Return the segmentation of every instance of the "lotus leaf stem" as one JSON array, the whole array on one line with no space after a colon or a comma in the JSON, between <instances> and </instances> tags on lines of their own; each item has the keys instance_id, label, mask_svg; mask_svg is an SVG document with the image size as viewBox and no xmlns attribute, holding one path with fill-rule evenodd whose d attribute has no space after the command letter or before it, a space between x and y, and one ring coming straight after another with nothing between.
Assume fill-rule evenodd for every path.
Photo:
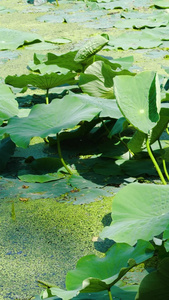
<instances>
[{"instance_id":1,"label":"lotus leaf stem","mask_svg":"<svg viewBox=\"0 0 169 300\"><path fill-rule=\"evenodd\" d=\"M162 173L158 164L154 156L153 155L152 151L151 150L149 142L148 136L147 134L146 141L146 145L148 153L154 165L161 180L164 185L168 185L167 184Z\"/></svg>"},{"instance_id":2,"label":"lotus leaf stem","mask_svg":"<svg viewBox=\"0 0 169 300\"><path fill-rule=\"evenodd\" d=\"M49 89L47 89L46 94L46 104L49 104Z\"/></svg>"},{"instance_id":3,"label":"lotus leaf stem","mask_svg":"<svg viewBox=\"0 0 169 300\"><path fill-rule=\"evenodd\" d=\"M166 162L162 153L162 162L164 171L167 178L167 180L169 180L169 176L166 165ZM158 138L158 142L160 147L161 152L163 150L161 144L160 140Z\"/></svg>"},{"instance_id":4,"label":"lotus leaf stem","mask_svg":"<svg viewBox=\"0 0 169 300\"><path fill-rule=\"evenodd\" d=\"M15 207L14 203L12 200L11 214L12 220L15 221L16 220Z\"/></svg>"},{"instance_id":5,"label":"lotus leaf stem","mask_svg":"<svg viewBox=\"0 0 169 300\"><path fill-rule=\"evenodd\" d=\"M61 162L69 174L72 175L73 173L67 165L64 160L61 152L60 142L59 135L57 132L57 144L58 154L61 161Z\"/></svg>"},{"instance_id":6,"label":"lotus leaf stem","mask_svg":"<svg viewBox=\"0 0 169 300\"><path fill-rule=\"evenodd\" d=\"M109 299L112 300L113 300L112 295L110 290L108 290Z\"/></svg>"}]
</instances>

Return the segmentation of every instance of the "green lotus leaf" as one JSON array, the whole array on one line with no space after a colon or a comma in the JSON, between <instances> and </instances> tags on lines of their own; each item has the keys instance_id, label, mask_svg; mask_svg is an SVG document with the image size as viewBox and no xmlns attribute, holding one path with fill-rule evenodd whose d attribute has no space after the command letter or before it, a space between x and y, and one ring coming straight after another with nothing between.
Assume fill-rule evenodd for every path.
<instances>
[{"instance_id":1,"label":"green lotus leaf","mask_svg":"<svg viewBox=\"0 0 169 300\"><path fill-rule=\"evenodd\" d=\"M84 74L82 73L81 73L79 81L79 85L84 93L87 93L92 96L96 97L100 97L104 98L111 99L115 98L113 84L113 78L117 75L119 75L132 74L128 71L123 71L117 72L111 69L111 67L107 64L102 61L96 61L86 69Z\"/></svg>"},{"instance_id":2,"label":"green lotus leaf","mask_svg":"<svg viewBox=\"0 0 169 300\"><path fill-rule=\"evenodd\" d=\"M121 34L119 37L115 38L110 36L109 45L117 49L119 48L124 50L131 49L149 48L153 48L157 47L162 44L161 40L159 37L155 37L154 35L149 32L135 31L131 32L129 32Z\"/></svg>"},{"instance_id":3,"label":"green lotus leaf","mask_svg":"<svg viewBox=\"0 0 169 300\"><path fill-rule=\"evenodd\" d=\"M40 182L40 183L52 181L60 179L64 177L65 177L60 171L63 166L60 160L61 159L50 157L44 157L46 158L41 158L33 160L33 162L29 163L26 169L19 171L18 178L23 181L30 182Z\"/></svg>"},{"instance_id":4,"label":"green lotus leaf","mask_svg":"<svg viewBox=\"0 0 169 300\"><path fill-rule=\"evenodd\" d=\"M76 96L72 95L68 95L61 99L54 99L49 105L43 104L38 104L33 107L28 117L22 118L15 117L10 119L9 123L6 127L0 128L0 136L6 133L10 134L12 140L19 146L25 148L29 145L30 139L35 136L38 136L43 138L51 134L56 134L61 131L68 128L72 128L76 125L81 121L85 120L90 121L100 112L100 108L95 107L89 104L84 103Z\"/></svg>"},{"instance_id":5,"label":"green lotus leaf","mask_svg":"<svg viewBox=\"0 0 169 300\"><path fill-rule=\"evenodd\" d=\"M160 119L157 124L151 131L149 135L149 140L151 146L156 140L158 140L165 129L166 128L169 121L169 108L167 107L162 107L160 113ZM137 130L131 139L128 143L128 148L134 153L140 152L144 149L146 148L146 134L138 130ZM167 104L162 104L163 106L167 106Z\"/></svg>"},{"instance_id":6,"label":"green lotus leaf","mask_svg":"<svg viewBox=\"0 0 169 300\"><path fill-rule=\"evenodd\" d=\"M115 240L117 242L125 242L131 245L135 244L138 239L151 240L155 236L159 235L165 230L169 223L169 204L168 200L169 186L150 184L152 185L134 183L130 184L119 191L113 199L112 210L112 217L113 221L110 226L104 228L100 235L101 238L107 238Z\"/></svg>"},{"instance_id":7,"label":"green lotus leaf","mask_svg":"<svg viewBox=\"0 0 169 300\"><path fill-rule=\"evenodd\" d=\"M58 46L51 43L49 43L44 41L42 42L31 44L29 44L23 47L29 50L37 51L46 50L54 50L58 49Z\"/></svg>"},{"instance_id":8,"label":"green lotus leaf","mask_svg":"<svg viewBox=\"0 0 169 300\"><path fill-rule=\"evenodd\" d=\"M115 93L118 105L124 116L131 124L139 130L143 132L148 134L151 129L156 125L159 120L160 104L161 104L160 93L160 85L158 80L158 76L153 72L147 71L148 72L143 72L139 74L134 77L130 76L116 76L114 79L114 85Z\"/></svg>"},{"instance_id":9,"label":"green lotus leaf","mask_svg":"<svg viewBox=\"0 0 169 300\"><path fill-rule=\"evenodd\" d=\"M75 73L69 72L65 74L50 73L49 75L48 73L44 74L33 74L17 76L18 75L10 76L10 75L6 77L5 82L5 83L13 86L19 88L25 87L29 85L43 89L48 89L65 84L71 84L75 83L74 76L75 78Z\"/></svg>"},{"instance_id":10,"label":"green lotus leaf","mask_svg":"<svg viewBox=\"0 0 169 300\"><path fill-rule=\"evenodd\" d=\"M0 125L2 124L4 120L7 120L12 117L16 115L18 115L18 104L13 93L11 91L9 87L3 84L0 84Z\"/></svg>"},{"instance_id":11,"label":"green lotus leaf","mask_svg":"<svg viewBox=\"0 0 169 300\"><path fill-rule=\"evenodd\" d=\"M121 133L126 129L128 128L128 123L124 117L122 117L118 119L111 130L108 136L110 138L112 138L113 135Z\"/></svg>"},{"instance_id":12,"label":"green lotus leaf","mask_svg":"<svg viewBox=\"0 0 169 300\"><path fill-rule=\"evenodd\" d=\"M159 19L155 16L151 17L151 19L148 15L146 19L139 19L139 15L138 17L134 19L135 18L129 19L121 19L116 22L115 21L114 27L118 28L122 28L126 29L130 28L141 29L146 28L144 27L153 28L162 26L166 26L168 24L168 20L163 18Z\"/></svg>"},{"instance_id":13,"label":"green lotus leaf","mask_svg":"<svg viewBox=\"0 0 169 300\"><path fill-rule=\"evenodd\" d=\"M83 289L83 292L91 292L100 291L108 289L116 283L126 273L134 266L146 260L153 255L154 249L152 245L148 242L142 241L144 240L139 240L136 247L132 247L127 244L123 243L118 243L113 245L106 253L105 257L100 258L95 255L88 255L83 257L77 262L76 269L68 272L66 276L66 286L68 290L77 289ZM87 279L89 283L83 281Z\"/></svg>"},{"instance_id":14,"label":"green lotus leaf","mask_svg":"<svg viewBox=\"0 0 169 300\"><path fill-rule=\"evenodd\" d=\"M80 95L79 93L78 98L81 99L84 103L89 104L98 108L100 108L100 117L108 117L117 119L121 117L122 115L117 105L116 101L112 99L112 100L105 99L97 97L92 97L88 95L82 94L84 95Z\"/></svg>"},{"instance_id":15,"label":"green lotus leaf","mask_svg":"<svg viewBox=\"0 0 169 300\"><path fill-rule=\"evenodd\" d=\"M165 299L169 299L169 284L168 286L169 278L169 271L168 273L169 267L169 257L165 257L160 263L157 269L157 271L152 272L143 278L143 279L139 287L138 293L137 294L135 300L149 300L151 299L156 300Z\"/></svg>"},{"instance_id":16,"label":"green lotus leaf","mask_svg":"<svg viewBox=\"0 0 169 300\"><path fill-rule=\"evenodd\" d=\"M42 66L46 65L46 67L50 67L53 66L66 69L72 71L76 71L80 72L85 70L83 69L87 68L93 61L93 57L89 57L88 59L83 62L77 62L76 63L74 59L77 53L77 49L76 51L70 51L64 54L58 55L51 53L46 54L48 55L40 55L35 53L34 56L34 62L31 62L29 66L32 70L38 70ZM95 61L104 61L105 63L110 65L112 69L116 69L119 68L124 65L126 66L130 66L133 61L133 57L127 57L123 59L118 59L117 61L112 59L108 59L98 55L95 55Z\"/></svg>"},{"instance_id":17,"label":"green lotus leaf","mask_svg":"<svg viewBox=\"0 0 169 300\"><path fill-rule=\"evenodd\" d=\"M169 8L169 5L168 0L153 0L153 1L152 5L153 3L156 7L161 8Z\"/></svg>"},{"instance_id":18,"label":"green lotus leaf","mask_svg":"<svg viewBox=\"0 0 169 300\"><path fill-rule=\"evenodd\" d=\"M74 61L77 51L70 51L68 52L60 55L52 54L54 53L49 53L44 57L43 55L41 59L40 56L36 54L34 54L34 64L38 66L39 63L44 63L47 65L56 65L60 67L61 68L65 68L70 70L71 71L80 71L84 68L81 63L78 63Z\"/></svg>"},{"instance_id":19,"label":"green lotus leaf","mask_svg":"<svg viewBox=\"0 0 169 300\"><path fill-rule=\"evenodd\" d=\"M133 286L128 286L120 287L114 286L111 288L111 292L113 295L113 297L118 299L125 300L134 300L138 289L138 285L131 285ZM110 299L107 291L101 291L103 292L95 293L81 293L71 299L84 300L108 300ZM50 296L44 299L46 300L59 300L62 298L55 296L51 297L50 294L52 291L52 294L60 294L60 296L67 295L68 295L68 291L61 290L56 288L52 288L42 293L42 297L45 295L46 296L48 291L48 294ZM36 296L35 300L40 300L44 298L39 297L41 296ZM71 295L70 291L69 294L70 295Z\"/></svg>"},{"instance_id":20,"label":"green lotus leaf","mask_svg":"<svg viewBox=\"0 0 169 300\"><path fill-rule=\"evenodd\" d=\"M103 36L99 35L94 37L86 43L85 44L77 53L74 59L77 62L81 62L87 59L98 52L99 51L108 43L108 39L104 38Z\"/></svg>"},{"instance_id":21,"label":"green lotus leaf","mask_svg":"<svg viewBox=\"0 0 169 300\"><path fill-rule=\"evenodd\" d=\"M109 291L112 286L112 293L113 297L113 290L115 290L116 296L118 293L114 288L113 285L123 277L130 269L144 261L153 256L154 248L151 243L142 240L138 240L137 246L132 247L127 244L123 243L119 243L112 245L106 253L105 257L100 258L95 255L88 255L83 257L77 262L76 269L68 272L66 276L66 283L67 291L52 287L49 291L51 296L56 296L60 297L64 300L68 300L76 296L80 293L91 293L92 298L92 293L105 291L105 290ZM43 295L43 299L49 295L47 290ZM119 288L119 292L122 290ZM87 297L84 299L88 299Z\"/></svg>"},{"instance_id":22,"label":"green lotus leaf","mask_svg":"<svg viewBox=\"0 0 169 300\"><path fill-rule=\"evenodd\" d=\"M37 34L28 32L24 32L16 30L13 30L5 28L1 28L0 31L0 49L3 50L14 50L23 45L26 44L34 42L34 43L37 42L43 41L43 39Z\"/></svg>"}]
</instances>

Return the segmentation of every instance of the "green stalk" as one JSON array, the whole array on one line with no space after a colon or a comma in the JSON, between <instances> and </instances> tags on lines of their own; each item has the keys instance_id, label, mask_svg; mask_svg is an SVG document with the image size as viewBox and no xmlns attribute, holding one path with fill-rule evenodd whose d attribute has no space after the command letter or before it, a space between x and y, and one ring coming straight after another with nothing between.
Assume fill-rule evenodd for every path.
<instances>
[{"instance_id":1,"label":"green stalk","mask_svg":"<svg viewBox=\"0 0 169 300\"><path fill-rule=\"evenodd\" d=\"M162 153L162 159L163 167L165 174L167 178L167 180L169 180L169 176L166 166L166 162ZM161 144L160 140L158 139L159 146L161 151L163 150Z\"/></svg>"},{"instance_id":2,"label":"green stalk","mask_svg":"<svg viewBox=\"0 0 169 300\"><path fill-rule=\"evenodd\" d=\"M12 200L11 214L12 220L15 221L16 219L15 208L14 203Z\"/></svg>"},{"instance_id":3,"label":"green stalk","mask_svg":"<svg viewBox=\"0 0 169 300\"><path fill-rule=\"evenodd\" d=\"M49 104L49 89L47 89L46 94L46 104Z\"/></svg>"},{"instance_id":4,"label":"green stalk","mask_svg":"<svg viewBox=\"0 0 169 300\"><path fill-rule=\"evenodd\" d=\"M61 161L63 165L69 174L72 175L73 173L70 169L66 164L62 156L60 144L59 135L57 132L57 144L58 154Z\"/></svg>"},{"instance_id":5,"label":"green stalk","mask_svg":"<svg viewBox=\"0 0 169 300\"><path fill-rule=\"evenodd\" d=\"M112 295L110 290L108 290L108 295L110 300L113 300Z\"/></svg>"},{"instance_id":6,"label":"green stalk","mask_svg":"<svg viewBox=\"0 0 169 300\"><path fill-rule=\"evenodd\" d=\"M161 180L164 185L168 185L167 184L162 173L158 164L154 156L153 155L152 151L151 151L149 142L148 135L146 137L146 145L148 153L154 165Z\"/></svg>"}]
</instances>

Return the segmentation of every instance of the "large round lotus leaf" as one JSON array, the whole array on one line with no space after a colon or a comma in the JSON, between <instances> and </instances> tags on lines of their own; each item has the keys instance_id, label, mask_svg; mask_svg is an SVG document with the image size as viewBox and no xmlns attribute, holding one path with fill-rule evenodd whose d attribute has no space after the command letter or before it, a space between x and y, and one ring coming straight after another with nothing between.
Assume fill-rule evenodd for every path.
<instances>
[{"instance_id":1,"label":"large round lotus leaf","mask_svg":"<svg viewBox=\"0 0 169 300\"><path fill-rule=\"evenodd\" d=\"M169 190L169 186L167 185L141 184L135 183L127 186L120 190L118 194L113 198L112 211L112 219L113 221L110 226L104 228L100 235L101 238L107 238L115 240L117 242L125 242L134 245L138 239L150 240L164 231L167 227L169 223L169 203L168 198Z\"/></svg>"},{"instance_id":2,"label":"large round lotus leaf","mask_svg":"<svg viewBox=\"0 0 169 300\"><path fill-rule=\"evenodd\" d=\"M98 292L107 289L112 286L116 283L117 278L119 279L133 267L133 266L142 262L150 257L152 257L154 250L153 246L148 242L141 240L139 240L136 247L132 247L127 244L123 243L118 243L113 245L106 253L105 257L100 258L95 255L88 255L83 257L77 262L76 269L68 272L66 278L66 286L68 290L78 289L78 288L84 292ZM84 285L86 280L86 286Z\"/></svg>"},{"instance_id":3,"label":"large round lotus leaf","mask_svg":"<svg viewBox=\"0 0 169 300\"><path fill-rule=\"evenodd\" d=\"M4 120L7 120L12 117L16 115L18 115L18 104L16 100L14 95L9 88L9 87L3 84L0 84L0 125L2 124Z\"/></svg>"},{"instance_id":4,"label":"large round lotus leaf","mask_svg":"<svg viewBox=\"0 0 169 300\"><path fill-rule=\"evenodd\" d=\"M62 300L67 300L71 299L79 294L77 299L96 299L92 297L93 293L106 291L111 290L112 297L113 296L123 294L122 290L114 285L117 281L121 279L131 268L153 256L154 250L153 246L148 242L141 240L139 240L135 248L123 243L119 244L114 244L106 253L105 257L100 258L95 255L88 255L83 257L77 262L76 269L68 272L66 278L66 284L67 290L63 290L56 287L54 287L47 291L43 292L43 298L48 299L48 292L53 296L59 296ZM126 297L125 300L134 299L130 294L130 298ZM88 298L88 294L85 295L84 293L91 293L91 297ZM87 297L80 297L81 293ZM97 299L100 299L99 297L100 293L99 293ZM134 288L134 295L136 290ZM106 296L104 299L108 299ZM122 296L120 299L124 299Z\"/></svg>"},{"instance_id":5,"label":"large round lotus leaf","mask_svg":"<svg viewBox=\"0 0 169 300\"><path fill-rule=\"evenodd\" d=\"M48 74L49 73L43 74L33 74L17 76L18 75L10 76L10 75L6 77L5 82L7 84L20 88L25 87L29 85L43 89L48 89L65 84L73 83L75 82L74 77L75 77L75 73L67 72L69 73L63 74L52 73Z\"/></svg>"},{"instance_id":6,"label":"large round lotus leaf","mask_svg":"<svg viewBox=\"0 0 169 300\"><path fill-rule=\"evenodd\" d=\"M14 50L23 45L31 42L37 42L44 40L37 34L28 32L24 32L16 30L13 30L5 28L1 28L0 31L0 50Z\"/></svg>"},{"instance_id":7,"label":"large round lotus leaf","mask_svg":"<svg viewBox=\"0 0 169 300\"><path fill-rule=\"evenodd\" d=\"M61 131L68 128L72 128L76 125L81 121L85 120L90 122L100 111L100 109L89 104L83 102L76 96L71 95L67 95L62 99L56 99L52 101L49 105L43 104L38 104L33 107L28 117L22 118L15 117L10 119L9 123L6 127L0 128L0 136L6 133L10 134L12 140L19 146L25 148L29 145L30 139L35 136L38 136L43 138L51 134L56 134Z\"/></svg>"},{"instance_id":8,"label":"large round lotus leaf","mask_svg":"<svg viewBox=\"0 0 169 300\"><path fill-rule=\"evenodd\" d=\"M126 50L131 48L134 49L143 48L147 49L148 48L152 48L157 47L162 44L161 39L162 38L156 37L152 34L149 32L135 31L133 32L129 32L121 34L119 37L115 38L110 36L109 45L117 49L118 48Z\"/></svg>"},{"instance_id":9,"label":"large round lotus leaf","mask_svg":"<svg viewBox=\"0 0 169 300\"><path fill-rule=\"evenodd\" d=\"M140 18L130 19L121 19L116 22L115 21L114 27L119 28L129 28L142 29L146 27L151 28L159 27L162 26L166 26L168 22L168 21L164 19L156 20L155 16L154 18L138 19Z\"/></svg>"},{"instance_id":10,"label":"large round lotus leaf","mask_svg":"<svg viewBox=\"0 0 169 300\"><path fill-rule=\"evenodd\" d=\"M109 99L105 99L97 97L92 97L88 95L85 94L81 95L79 93L78 98L81 99L85 104L89 104L95 107L100 108L100 117L108 117L116 119L120 118L122 116L120 111L115 100L112 99L111 102Z\"/></svg>"},{"instance_id":11,"label":"large round lotus leaf","mask_svg":"<svg viewBox=\"0 0 169 300\"><path fill-rule=\"evenodd\" d=\"M123 114L126 119L135 127L139 130L143 132L148 134L151 129L156 125L159 119L160 106L161 102L160 93L160 86L159 82L158 77L154 72L146 71L148 72L143 72L139 74L134 77L125 75L126 76L116 76L114 79L114 86L115 94L119 107Z\"/></svg>"}]
</instances>

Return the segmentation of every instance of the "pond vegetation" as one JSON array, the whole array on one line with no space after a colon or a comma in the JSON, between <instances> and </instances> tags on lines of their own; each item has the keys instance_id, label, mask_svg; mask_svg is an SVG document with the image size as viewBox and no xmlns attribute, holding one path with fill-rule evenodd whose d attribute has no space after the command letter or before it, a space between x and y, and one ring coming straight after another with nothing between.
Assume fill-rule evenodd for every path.
<instances>
[{"instance_id":1,"label":"pond vegetation","mask_svg":"<svg viewBox=\"0 0 169 300\"><path fill-rule=\"evenodd\" d=\"M0 60L4 70L0 86L0 117L1 189L2 257L7 256L9 260L4 258L2 263L4 279L7 271L12 278L12 288L8 286L8 292L3 292L2 299L24 299L24 286L26 286L26 299L64 299L98 299L147 300L169 299L168 277L169 261L169 204L168 200L169 184L168 134L169 112L168 96L169 82L169 65L168 58L169 40L168 1L163 0L123 1L100 2L81 1L73 2L51 1L39 6L19 2L15 11L8 1L0 9L2 15L7 13L15 16L20 13L29 14L29 18L33 15L38 28L43 25L45 30L43 34L6 27L0 29ZM89 34L84 41L73 39L72 35L59 35L74 23ZM37 286L29 290L24 282L26 272ZM55 33L60 25L61 30L56 39L51 32L48 38L46 29L53 25ZM15 292L15 277L20 278L21 296ZM8 69L13 62L20 62L19 72ZM17 262L22 265L22 275L18 273ZM27 68L21 67L23 56L27 63ZM28 62L26 54L32 52L32 60ZM153 63L145 65L144 56L148 62L153 58ZM140 66L134 65L140 54ZM47 275L49 259L50 254L51 268ZM41 293L38 284L44 287ZM63 278L67 272L65 284Z\"/></svg>"}]
</instances>

